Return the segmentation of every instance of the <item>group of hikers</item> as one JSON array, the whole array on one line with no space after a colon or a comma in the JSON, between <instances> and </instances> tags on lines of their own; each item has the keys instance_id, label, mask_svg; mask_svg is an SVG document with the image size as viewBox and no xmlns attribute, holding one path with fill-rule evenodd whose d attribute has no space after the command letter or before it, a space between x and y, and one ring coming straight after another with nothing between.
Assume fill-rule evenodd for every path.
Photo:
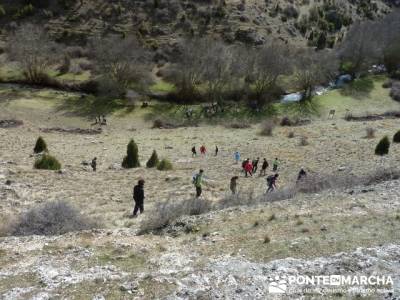
<instances>
[{"instance_id":1,"label":"group of hikers","mask_svg":"<svg viewBox=\"0 0 400 300\"><path fill-rule=\"evenodd\" d=\"M144 185L145 181L141 178L133 189L133 197L135 204L132 217L137 217L138 212L143 213L144 211ZM276 173L266 178L267 184L266 194L272 192L276 189L279 176L277 172L281 161L276 157L272 164L272 171ZM245 177L252 176L257 173L260 158L252 160L248 158L242 162L242 169ZM196 198L200 198L202 194L202 189L204 174L204 170L200 169L198 173L192 177L192 184L194 185L196 193ZM239 176L233 176L230 181L230 190L234 196L238 192L238 182ZM259 176L266 176L266 172L269 166L268 161L264 157ZM303 167L301 168L298 174L297 179L298 182L306 178L307 174ZM234 158L237 164L240 160L240 154L237 150L234 154ZM205 156L206 153L206 148L203 144L200 148L200 153ZM197 153L195 146L192 147L192 155L196 157ZM217 145L214 152L217 157L219 149Z\"/></svg>"},{"instance_id":2,"label":"group of hikers","mask_svg":"<svg viewBox=\"0 0 400 300\"><path fill-rule=\"evenodd\" d=\"M199 149L200 150L200 154L204 156L205 154L206 156L207 151L206 147L203 145L201 145ZM191 150L192 154L192 157L197 157L197 153L196 146L193 146ZM215 156L217 156L219 151L219 150L218 146L215 146L215 148L214 152Z\"/></svg>"}]
</instances>

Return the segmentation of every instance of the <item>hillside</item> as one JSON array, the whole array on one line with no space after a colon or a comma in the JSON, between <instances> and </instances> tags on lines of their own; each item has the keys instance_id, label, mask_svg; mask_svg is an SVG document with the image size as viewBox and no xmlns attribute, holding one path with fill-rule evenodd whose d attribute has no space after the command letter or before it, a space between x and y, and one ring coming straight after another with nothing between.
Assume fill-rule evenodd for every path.
<instances>
[{"instance_id":1,"label":"hillside","mask_svg":"<svg viewBox=\"0 0 400 300\"><path fill-rule=\"evenodd\" d=\"M0 21L3 37L20 23L27 22L39 23L46 27L59 42L84 44L88 37L97 34L118 33L122 35L133 33L139 36L154 50L159 50L159 56L164 57L174 50L174 42L182 36L219 36L228 43L239 42L258 45L272 37L303 45L314 45L321 39L326 40L326 46L331 47L342 38L343 34L352 23L359 20L380 18L391 10L392 6L396 5L397 1L318 1L312 0L308 1L300 0L291 1L239 0L204 1L172 0L133 1L123 0L113 1L103 0L95 1L89 0L27 1L3 0L1 6Z\"/></svg>"}]
</instances>

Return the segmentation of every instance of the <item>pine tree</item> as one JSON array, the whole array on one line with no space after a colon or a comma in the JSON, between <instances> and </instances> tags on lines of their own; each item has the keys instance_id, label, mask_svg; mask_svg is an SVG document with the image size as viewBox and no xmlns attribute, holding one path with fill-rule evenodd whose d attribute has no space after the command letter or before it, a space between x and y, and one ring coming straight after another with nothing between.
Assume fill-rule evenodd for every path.
<instances>
[{"instance_id":1,"label":"pine tree","mask_svg":"<svg viewBox=\"0 0 400 300\"><path fill-rule=\"evenodd\" d=\"M400 130L396 132L393 137L393 142L396 143L400 143Z\"/></svg>"},{"instance_id":2,"label":"pine tree","mask_svg":"<svg viewBox=\"0 0 400 300\"><path fill-rule=\"evenodd\" d=\"M383 137L377 145L375 149L375 154L380 156L387 155L389 152L390 142L388 137L386 136L384 137Z\"/></svg>"},{"instance_id":3,"label":"pine tree","mask_svg":"<svg viewBox=\"0 0 400 300\"><path fill-rule=\"evenodd\" d=\"M42 137L39 137L36 142L34 149L34 153L37 153L48 152L46 143Z\"/></svg>"},{"instance_id":4,"label":"pine tree","mask_svg":"<svg viewBox=\"0 0 400 300\"><path fill-rule=\"evenodd\" d=\"M140 167L140 164L138 156L138 148L136 144L133 139L131 139L127 147L127 154L124 158L122 163L122 167L125 168L133 168Z\"/></svg>"},{"instance_id":5,"label":"pine tree","mask_svg":"<svg viewBox=\"0 0 400 300\"><path fill-rule=\"evenodd\" d=\"M157 166L159 163L159 161L157 153L154 149L153 152L151 156L147 162L146 164L147 168L152 168L157 167Z\"/></svg>"}]
</instances>

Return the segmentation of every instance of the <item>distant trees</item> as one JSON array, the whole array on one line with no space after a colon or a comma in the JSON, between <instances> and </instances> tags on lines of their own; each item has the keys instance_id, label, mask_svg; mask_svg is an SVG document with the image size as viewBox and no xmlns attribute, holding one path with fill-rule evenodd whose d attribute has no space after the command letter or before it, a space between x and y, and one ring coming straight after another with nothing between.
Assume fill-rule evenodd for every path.
<instances>
[{"instance_id":1,"label":"distant trees","mask_svg":"<svg viewBox=\"0 0 400 300\"><path fill-rule=\"evenodd\" d=\"M7 44L7 53L10 59L18 62L21 66L25 79L29 82L35 84L40 84L44 82L48 79L47 72L51 64L55 62L59 57L58 45L50 39L46 31L42 27L31 24L27 24L25 25L21 25L10 37Z\"/></svg>"},{"instance_id":2,"label":"distant trees","mask_svg":"<svg viewBox=\"0 0 400 300\"><path fill-rule=\"evenodd\" d=\"M344 72L350 73L354 79L368 70L373 63L377 61L380 55L379 54L381 48L376 37L376 24L370 21L362 23L355 23L348 32L343 42L338 49L339 56L341 60L342 65L341 67Z\"/></svg>"},{"instance_id":3,"label":"distant trees","mask_svg":"<svg viewBox=\"0 0 400 300\"><path fill-rule=\"evenodd\" d=\"M147 52L132 35L124 38L116 35L112 35L104 38L97 37L92 39L90 43L96 66L96 72L101 78L100 82L104 86L100 86L102 94L108 94L115 97L121 96L125 93L126 89L133 86L138 89L142 89L151 79L149 61L149 56Z\"/></svg>"},{"instance_id":4,"label":"distant trees","mask_svg":"<svg viewBox=\"0 0 400 300\"><path fill-rule=\"evenodd\" d=\"M257 101L258 107L262 107L274 100L274 90L276 90L278 76L290 74L292 70L292 67L290 63L290 53L288 47L277 41L270 41L269 43L260 49L253 49L249 51L247 60L245 57L243 60L246 64L245 69L246 81L253 87L255 100Z\"/></svg>"}]
</instances>

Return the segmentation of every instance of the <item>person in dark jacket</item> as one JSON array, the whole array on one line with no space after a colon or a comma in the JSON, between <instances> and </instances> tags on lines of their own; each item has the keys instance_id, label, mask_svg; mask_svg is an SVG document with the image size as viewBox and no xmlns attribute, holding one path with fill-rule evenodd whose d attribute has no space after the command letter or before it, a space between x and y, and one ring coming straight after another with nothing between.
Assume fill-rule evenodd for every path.
<instances>
[{"instance_id":1,"label":"person in dark jacket","mask_svg":"<svg viewBox=\"0 0 400 300\"><path fill-rule=\"evenodd\" d=\"M269 165L266 159L267 158L264 158L261 170L260 171L260 176L264 176L266 175L266 171Z\"/></svg>"},{"instance_id":2,"label":"person in dark jacket","mask_svg":"<svg viewBox=\"0 0 400 300\"><path fill-rule=\"evenodd\" d=\"M97 168L97 157L95 157L91 162L91 166L94 172L96 172Z\"/></svg>"},{"instance_id":3,"label":"person in dark jacket","mask_svg":"<svg viewBox=\"0 0 400 300\"><path fill-rule=\"evenodd\" d=\"M215 148L215 156L217 156L219 151L219 149L217 145Z\"/></svg>"},{"instance_id":4,"label":"person in dark jacket","mask_svg":"<svg viewBox=\"0 0 400 300\"><path fill-rule=\"evenodd\" d=\"M142 213L144 212L144 197L145 199L144 192L144 185L145 181L142 179L141 178L138 182L138 184L134 187L133 192L133 197L135 204L135 206L133 212L133 217L136 217L139 210L141 214Z\"/></svg>"},{"instance_id":5,"label":"person in dark jacket","mask_svg":"<svg viewBox=\"0 0 400 300\"><path fill-rule=\"evenodd\" d=\"M258 168L259 158L256 159L252 161L253 168L252 173L254 174L256 173Z\"/></svg>"},{"instance_id":6,"label":"person in dark jacket","mask_svg":"<svg viewBox=\"0 0 400 300\"><path fill-rule=\"evenodd\" d=\"M298 175L297 179L297 183L298 182L306 178L307 176L307 174L305 170L303 169L305 168L301 168Z\"/></svg>"},{"instance_id":7,"label":"person in dark jacket","mask_svg":"<svg viewBox=\"0 0 400 300\"><path fill-rule=\"evenodd\" d=\"M192 157L196 157L197 155L196 147L194 145L191 150L192 152Z\"/></svg>"}]
</instances>

